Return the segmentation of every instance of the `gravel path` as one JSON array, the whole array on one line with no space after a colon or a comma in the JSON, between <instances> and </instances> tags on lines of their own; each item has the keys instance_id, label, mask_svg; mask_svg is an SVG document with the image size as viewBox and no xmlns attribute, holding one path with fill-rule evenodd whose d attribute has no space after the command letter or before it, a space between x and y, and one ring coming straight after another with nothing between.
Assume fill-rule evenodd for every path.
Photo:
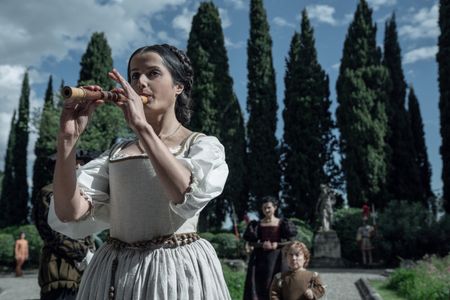
<instances>
[{"instance_id":1,"label":"gravel path","mask_svg":"<svg viewBox=\"0 0 450 300\"><path fill-rule=\"evenodd\" d=\"M3 274L5 273L0 274L0 300L38 300L40 291L37 280L37 270L24 270L24 276L19 278L15 277L13 273Z\"/></svg>"},{"instance_id":2,"label":"gravel path","mask_svg":"<svg viewBox=\"0 0 450 300\"><path fill-rule=\"evenodd\" d=\"M327 292L326 296L321 299L330 300L360 300L361 298L355 284L356 281L361 278L372 279L383 279L387 278L381 275L383 270L350 269L349 269L314 269L314 271L318 272L322 280L327 287Z\"/></svg>"},{"instance_id":3,"label":"gravel path","mask_svg":"<svg viewBox=\"0 0 450 300\"><path fill-rule=\"evenodd\" d=\"M345 269L312 269L319 273L323 281L327 286L327 296L321 299L330 300L352 300L361 299L354 283L360 278L375 279L382 279L386 278L381 275L382 270ZM0 274L0 299L5 300L35 300L39 299L39 287L37 283L37 270L25 271L25 275L20 278L16 278L13 273L9 274Z\"/></svg>"}]
</instances>

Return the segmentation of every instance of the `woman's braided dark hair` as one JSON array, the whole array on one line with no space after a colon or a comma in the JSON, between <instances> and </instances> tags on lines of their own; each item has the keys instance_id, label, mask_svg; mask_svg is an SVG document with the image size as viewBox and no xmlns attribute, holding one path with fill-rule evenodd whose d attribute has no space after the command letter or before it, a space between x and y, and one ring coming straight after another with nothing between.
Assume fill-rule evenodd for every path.
<instances>
[{"instance_id":1,"label":"woman's braided dark hair","mask_svg":"<svg viewBox=\"0 0 450 300\"><path fill-rule=\"evenodd\" d=\"M128 64L128 81L131 82L130 73L130 64L133 57L138 54L142 54L146 52L154 52L161 56L163 63L168 69L175 83L183 86L183 92L177 96L175 107L175 113L178 121L184 125L188 124L190 120L192 112L191 109L191 96L194 72L190 60L184 52L173 46L166 44L159 45L145 46L138 49L131 55Z\"/></svg>"}]
</instances>

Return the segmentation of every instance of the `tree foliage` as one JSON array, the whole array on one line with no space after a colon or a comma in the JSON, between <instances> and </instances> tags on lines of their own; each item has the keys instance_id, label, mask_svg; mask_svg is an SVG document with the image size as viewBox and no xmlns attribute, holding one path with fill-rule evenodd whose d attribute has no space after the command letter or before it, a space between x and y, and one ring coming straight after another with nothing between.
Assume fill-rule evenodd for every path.
<instances>
[{"instance_id":1,"label":"tree foliage","mask_svg":"<svg viewBox=\"0 0 450 300\"><path fill-rule=\"evenodd\" d=\"M410 86L409 89L408 106L408 110L411 128L411 130L413 137L415 153L415 162L419 169L420 180L421 190L423 194L422 198L425 200L424 204L428 204L428 201L435 196L431 188L431 177L432 173L431 166L429 162L426 144L425 139L424 127L421 114L420 109L419 103L412 86Z\"/></svg>"},{"instance_id":2,"label":"tree foliage","mask_svg":"<svg viewBox=\"0 0 450 300\"><path fill-rule=\"evenodd\" d=\"M129 136L131 132L127 125L122 111L113 104L107 103L97 108L93 115L92 119L86 130L81 137L78 147L84 150L92 150L101 152L107 149L115 138ZM80 74L78 85L91 85L93 84L101 86L104 90L109 90L114 87L114 83L108 76L108 72L112 70L113 66L113 61L111 55L111 49L108 44L105 35L102 33L94 32L89 42L86 50L82 57L80 64L81 65Z\"/></svg>"},{"instance_id":3,"label":"tree foliage","mask_svg":"<svg viewBox=\"0 0 450 300\"><path fill-rule=\"evenodd\" d=\"M361 0L359 3L345 40L339 75L336 85L338 105L337 112L337 123L340 130L340 146L342 157L342 165L346 182L348 202L350 206L360 207L366 198L378 207L383 207L385 203L385 181L387 173L386 158L386 145L385 141L387 132L386 100L391 89L388 70L380 63L381 51L376 45L376 27L372 22L372 11L365 0Z\"/></svg>"},{"instance_id":4,"label":"tree foliage","mask_svg":"<svg viewBox=\"0 0 450 300\"><path fill-rule=\"evenodd\" d=\"M10 220L11 212L13 205L14 201L17 197L17 192L15 184L13 158L14 160L15 129L16 117L16 111L14 111L11 121L10 129L7 146L4 165L4 172L2 182L2 191L0 199L0 227L4 227L10 225Z\"/></svg>"},{"instance_id":5,"label":"tree foliage","mask_svg":"<svg viewBox=\"0 0 450 300\"><path fill-rule=\"evenodd\" d=\"M19 225L28 223L28 203L29 197L28 192L27 169L27 153L29 138L29 123L30 89L28 72L25 72L20 96L18 112L18 118L15 124L15 136L13 161L14 167L14 185L17 190L17 198L13 200L14 206L13 204L14 209L10 213L11 221L9 225Z\"/></svg>"},{"instance_id":6,"label":"tree foliage","mask_svg":"<svg viewBox=\"0 0 450 300\"><path fill-rule=\"evenodd\" d=\"M0 226L22 225L28 223L28 214L29 210L28 205L27 159L27 151L29 136L29 103L30 89L28 71L26 71L23 79L17 117L16 120L16 111L14 111L11 124L5 160L5 165L4 178L2 182L2 192L0 200L1 207L0 220Z\"/></svg>"},{"instance_id":7,"label":"tree foliage","mask_svg":"<svg viewBox=\"0 0 450 300\"><path fill-rule=\"evenodd\" d=\"M321 184L332 184L338 175L338 169L332 156L337 142L332 133L334 126L330 111L331 100L329 98L329 79L317 60L317 55L314 43L314 34L307 15L306 10L302 12L301 34L295 33L292 39L289 56L286 61L285 90L285 107L283 115L285 125L282 148L283 192L283 198L286 205L285 210L286 215L299 217L310 222L314 222L316 204L319 197Z\"/></svg>"},{"instance_id":8,"label":"tree foliage","mask_svg":"<svg viewBox=\"0 0 450 300\"><path fill-rule=\"evenodd\" d=\"M438 51L437 55L438 69L438 76L440 95L439 105L440 111L440 131L442 138L442 144L440 150L443 162L442 174L444 206L446 212L450 214L450 1L446 0L440 0L439 13L439 19L440 35L438 41Z\"/></svg>"},{"instance_id":9,"label":"tree foliage","mask_svg":"<svg viewBox=\"0 0 450 300\"><path fill-rule=\"evenodd\" d=\"M245 185L245 131L242 113L236 96L233 90L233 81L229 73L228 59L224 43L224 37L218 10L212 2L202 2L193 20L187 48L187 54L191 60L195 75L194 85L192 92L194 112L191 123L191 129L210 135L217 136L225 148L226 158L230 172L223 194L210 203L201 213L199 226L201 230L208 228L220 228L227 213L231 212L232 204L240 218L247 211Z\"/></svg>"},{"instance_id":10,"label":"tree foliage","mask_svg":"<svg viewBox=\"0 0 450 300\"><path fill-rule=\"evenodd\" d=\"M250 0L250 34L247 45L247 60L248 79L247 86L248 90L247 103L247 108L249 115L247 126L248 154L248 170L249 186L253 209L259 209L261 205L261 198L267 195L278 196L280 185L280 170L278 162L279 157L278 142L275 136L277 117L276 115L278 107L276 97L275 73L273 65L272 52L272 40L270 35L267 17L262 0Z\"/></svg>"},{"instance_id":11,"label":"tree foliage","mask_svg":"<svg viewBox=\"0 0 450 300\"><path fill-rule=\"evenodd\" d=\"M406 87L401 61L401 50L399 45L395 19L395 15L393 15L386 23L384 43L384 52L383 63L389 71L390 79L392 83L392 87L386 107L389 128L386 141L389 147L388 161L387 191L390 198L411 201L425 201L420 182L419 171L416 161L416 156L410 121L405 107Z\"/></svg>"},{"instance_id":12,"label":"tree foliage","mask_svg":"<svg viewBox=\"0 0 450 300\"><path fill-rule=\"evenodd\" d=\"M59 125L59 110L55 107L54 100L54 95L52 77L50 75L44 100L44 104L38 120L36 126L38 130L38 137L36 142L34 151L36 158L33 169L33 179L32 200L32 204L35 205L37 195L41 188L50 183L51 183L53 175L53 164L50 157L56 152L56 142L57 132Z\"/></svg>"}]
</instances>

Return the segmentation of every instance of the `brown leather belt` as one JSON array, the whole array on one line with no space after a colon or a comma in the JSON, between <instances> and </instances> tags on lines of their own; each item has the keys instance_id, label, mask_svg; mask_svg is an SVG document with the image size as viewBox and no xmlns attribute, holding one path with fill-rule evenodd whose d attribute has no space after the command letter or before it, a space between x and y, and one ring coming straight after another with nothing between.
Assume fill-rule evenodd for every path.
<instances>
[{"instance_id":1,"label":"brown leather belt","mask_svg":"<svg viewBox=\"0 0 450 300\"><path fill-rule=\"evenodd\" d=\"M113 237L108 237L107 243L112 245L114 248L119 249L135 248L140 249L153 248L156 246L171 247L175 247L189 244L201 238L195 231L190 233L186 233L174 234L163 236L157 237L150 240L139 241L130 243L121 240Z\"/></svg>"}]
</instances>

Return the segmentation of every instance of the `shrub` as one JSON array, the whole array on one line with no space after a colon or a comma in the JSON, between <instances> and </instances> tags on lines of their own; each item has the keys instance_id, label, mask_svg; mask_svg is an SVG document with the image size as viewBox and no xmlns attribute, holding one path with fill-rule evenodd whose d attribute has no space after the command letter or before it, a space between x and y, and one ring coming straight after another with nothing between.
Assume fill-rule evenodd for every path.
<instances>
[{"instance_id":1,"label":"shrub","mask_svg":"<svg viewBox=\"0 0 450 300\"><path fill-rule=\"evenodd\" d=\"M389 278L387 287L396 291L404 295L406 299L417 300L425 299L432 300L445 300L450 299L450 255L442 259L432 256L432 257L418 262L415 268L407 269L399 268Z\"/></svg>"},{"instance_id":2,"label":"shrub","mask_svg":"<svg viewBox=\"0 0 450 300\"><path fill-rule=\"evenodd\" d=\"M0 233L0 264L4 265L8 265L12 263L14 260L14 247L15 241L12 235L10 234L4 233Z\"/></svg>"},{"instance_id":3,"label":"shrub","mask_svg":"<svg viewBox=\"0 0 450 300\"><path fill-rule=\"evenodd\" d=\"M214 233L208 232L201 232L203 233L199 233L200 237L204 239L210 241L208 242L212 242L212 240L214 237Z\"/></svg>"},{"instance_id":4,"label":"shrub","mask_svg":"<svg viewBox=\"0 0 450 300\"><path fill-rule=\"evenodd\" d=\"M289 220L295 224L297 228L297 235L295 239L303 243L311 250L312 246L313 235L313 231L309 225L305 222L302 220L295 218L290 218Z\"/></svg>"},{"instance_id":5,"label":"shrub","mask_svg":"<svg viewBox=\"0 0 450 300\"><path fill-rule=\"evenodd\" d=\"M419 203L409 203L405 201L390 201L379 217L379 231L381 238L379 245L379 251L383 254L390 264L397 263L396 258L400 257L407 259L417 259L421 257L430 250L426 249L428 244L427 237L434 236L426 233L430 230L427 220L427 210Z\"/></svg>"},{"instance_id":6,"label":"shrub","mask_svg":"<svg viewBox=\"0 0 450 300\"><path fill-rule=\"evenodd\" d=\"M220 258L230 258L228 259L237 258L241 258L243 255L243 249L244 241L236 239L235 235L231 233L218 233L211 238L211 242L216 250L217 254Z\"/></svg>"},{"instance_id":7,"label":"shrub","mask_svg":"<svg viewBox=\"0 0 450 300\"><path fill-rule=\"evenodd\" d=\"M341 253L343 258L349 261L355 262L359 260L361 254L356 241L356 234L358 229L362 224L362 214L361 209L353 208L344 208L338 209L335 213L335 218L334 223L332 226L336 232L339 238L341 245Z\"/></svg>"}]
</instances>

